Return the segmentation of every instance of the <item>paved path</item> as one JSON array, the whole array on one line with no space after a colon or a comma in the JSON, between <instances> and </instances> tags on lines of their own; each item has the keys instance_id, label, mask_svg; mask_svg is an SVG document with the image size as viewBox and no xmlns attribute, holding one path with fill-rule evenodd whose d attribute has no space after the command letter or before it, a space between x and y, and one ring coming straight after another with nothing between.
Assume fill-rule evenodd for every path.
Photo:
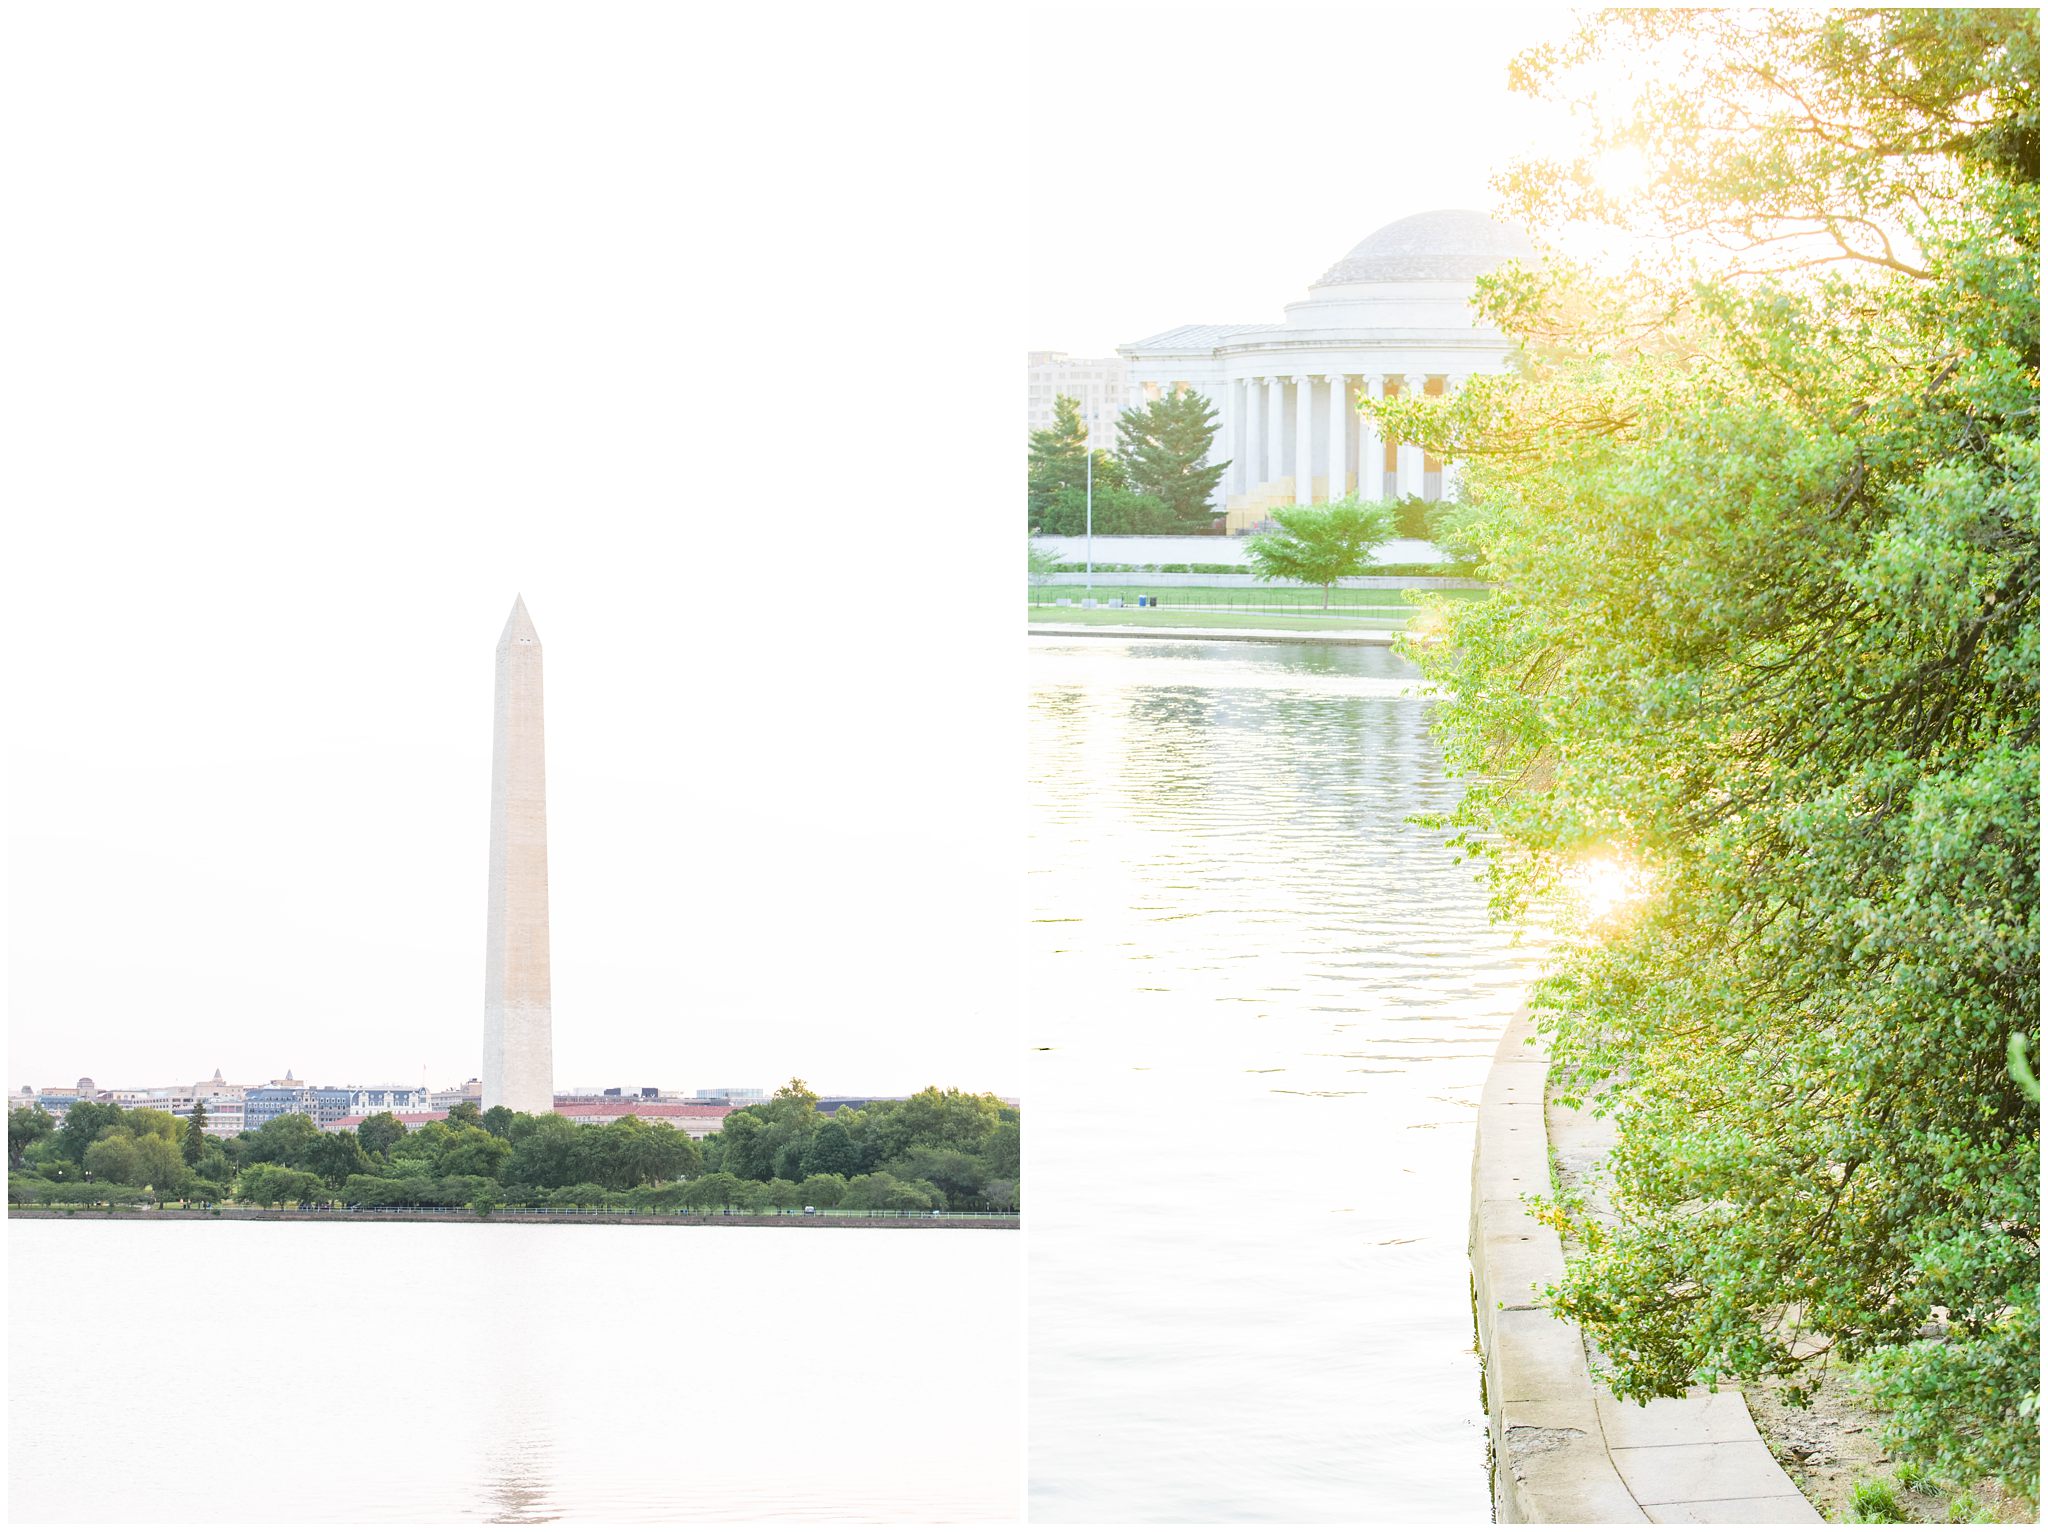
<instances>
[{"instance_id":1,"label":"paved path","mask_svg":"<svg viewBox=\"0 0 2048 1532\"><path fill-rule=\"evenodd\" d=\"M1528 1214L1521 1198L1550 1190L1550 1151L1581 1172L1599 1163L1615 1141L1610 1122L1546 1104L1547 1061L1524 1009L1505 1031L1482 1096L1475 1149L1471 1245L1477 1318L1494 1443L1496 1519L1515 1523L1818 1523L1821 1519L1783 1471L1757 1433L1741 1394L1731 1387L1638 1405L1623 1403L1593 1378L1587 1343L1580 1329L1551 1315L1539 1295L1562 1275L1564 1254L1559 1237Z\"/></svg>"}]
</instances>

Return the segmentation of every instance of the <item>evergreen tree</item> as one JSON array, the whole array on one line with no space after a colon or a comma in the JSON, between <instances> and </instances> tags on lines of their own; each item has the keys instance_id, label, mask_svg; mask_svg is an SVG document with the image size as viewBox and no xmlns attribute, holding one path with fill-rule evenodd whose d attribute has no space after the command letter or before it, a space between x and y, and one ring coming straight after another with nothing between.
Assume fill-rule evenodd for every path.
<instances>
[{"instance_id":1,"label":"evergreen tree","mask_svg":"<svg viewBox=\"0 0 2048 1532\"><path fill-rule=\"evenodd\" d=\"M203 1102L195 1101L192 1114L187 1121L182 1147L183 1157L187 1166L196 1166L205 1149L205 1131L208 1120Z\"/></svg>"},{"instance_id":2,"label":"evergreen tree","mask_svg":"<svg viewBox=\"0 0 2048 1532\"><path fill-rule=\"evenodd\" d=\"M1071 490L1077 496L1085 491L1087 480L1087 432L1078 401L1063 394L1055 400L1055 422L1051 428L1029 433L1028 512L1030 525L1039 526L1062 491ZM1122 487L1126 479L1120 461L1099 447L1094 454L1093 486L1097 489Z\"/></svg>"},{"instance_id":3,"label":"evergreen tree","mask_svg":"<svg viewBox=\"0 0 2048 1532\"><path fill-rule=\"evenodd\" d=\"M1123 412L1119 417L1117 450L1129 486L1169 506L1179 526L1191 530L1205 528L1214 517L1211 499L1229 463L1208 461L1220 419L1206 398L1191 391L1180 391Z\"/></svg>"}]
</instances>

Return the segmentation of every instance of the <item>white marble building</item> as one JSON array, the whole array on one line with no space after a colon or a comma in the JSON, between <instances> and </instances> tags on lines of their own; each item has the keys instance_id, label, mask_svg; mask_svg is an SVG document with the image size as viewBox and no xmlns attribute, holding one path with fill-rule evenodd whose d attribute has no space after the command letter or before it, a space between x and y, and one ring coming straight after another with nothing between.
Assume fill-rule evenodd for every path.
<instances>
[{"instance_id":1,"label":"white marble building","mask_svg":"<svg viewBox=\"0 0 2048 1532\"><path fill-rule=\"evenodd\" d=\"M1191 390L1207 397L1221 416L1213 458L1232 461L1216 498L1232 532L1258 523L1275 504L1320 502L1355 493L1362 498L1456 498L1456 474L1417 448L1386 441L1356 407L1361 398L1449 392L1474 373L1501 370L1512 348L1505 336L1479 323L1470 305L1476 277L1531 248L1519 233L1474 210L1443 210L1405 217L1370 234L1325 273L1277 324L1189 324L1117 348L1129 365L1131 403L1141 403L1169 390Z\"/></svg>"},{"instance_id":2,"label":"white marble building","mask_svg":"<svg viewBox=\"0 0 2048 1532\"><path fill-rule=\"evenodd\" d=\"M1027 409L1028 429L1035 432L1053 427L1056 401L1061 394L1075 399L1095 445L1112 450L1117 442L1117 419L1130 400L1127 364L1122 357L1078 358L1054 351L1028 352Z\"/></svg>"}]
</instances>

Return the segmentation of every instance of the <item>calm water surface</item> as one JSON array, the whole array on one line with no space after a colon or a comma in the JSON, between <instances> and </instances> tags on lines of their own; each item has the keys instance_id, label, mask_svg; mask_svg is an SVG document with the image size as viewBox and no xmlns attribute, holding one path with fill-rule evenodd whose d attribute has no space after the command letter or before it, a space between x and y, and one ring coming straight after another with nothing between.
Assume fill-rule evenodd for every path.
<instances>
[{"instance_id":1,"label":"calm water surface","mask_svg":"<svg viewBox=\"0 0 2048 1532\"><path fill-rule=\"evenodd\" d=\"M1406 818L1454 805L1413 668L1383 649L1094 639L1033 641L1030 706L1032 967L1031 1516L1041 1521L1488 1521L1490 1510L1465 1248L1473 1120L1488 1058L1534 967L1534 955L1489 926L1474 872Z\"/></svg>"},{"instance_id":2,"label":"calm water surface","mask_svg":"<svg viewBox=\"0 0 2048 1532\"><path fill-rule=\"evenodd\" d=\"M675 1520L978 1521L1017 1517L1022 1473L1021 1243L1013 1232L669 1228L13 1222L10 1226L10 1515L16 1521L173 1522Z\"/></svg>"}]
</instances>

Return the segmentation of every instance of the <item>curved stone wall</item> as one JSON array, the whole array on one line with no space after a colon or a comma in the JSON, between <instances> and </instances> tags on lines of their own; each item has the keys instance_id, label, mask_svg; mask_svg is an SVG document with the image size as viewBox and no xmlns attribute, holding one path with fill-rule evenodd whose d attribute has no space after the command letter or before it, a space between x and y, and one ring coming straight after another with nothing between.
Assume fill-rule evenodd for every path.
<instances>
[{"instance_id":1,"label":"curved stone wall","mask_svg":"<svg viewBox=\"0 0 2048 1532\"><path fill-rule=\"evenodd\" d=\"M1821 1519L1784 1473L1757 1433L1741 1394L1732 1387L1639 1405L1622 1403L1593 1378L1583 1333L1548 1312L1541 1291L1562 1276L1564 1255L1557 1235L1529 1215L1522 1198L1549 1190L1551 1140L1567 1139L1574 1154L1602 1154L1611 1138L1604 1121L1545 1105L1546 1061L1524 1009L1504 1032L1482 1094L1475 1144L1470 1245L1477 1323L1493 1442L1495 1519L1504 1523L1817 1522Z\"/></svg>"}]
</instances>

